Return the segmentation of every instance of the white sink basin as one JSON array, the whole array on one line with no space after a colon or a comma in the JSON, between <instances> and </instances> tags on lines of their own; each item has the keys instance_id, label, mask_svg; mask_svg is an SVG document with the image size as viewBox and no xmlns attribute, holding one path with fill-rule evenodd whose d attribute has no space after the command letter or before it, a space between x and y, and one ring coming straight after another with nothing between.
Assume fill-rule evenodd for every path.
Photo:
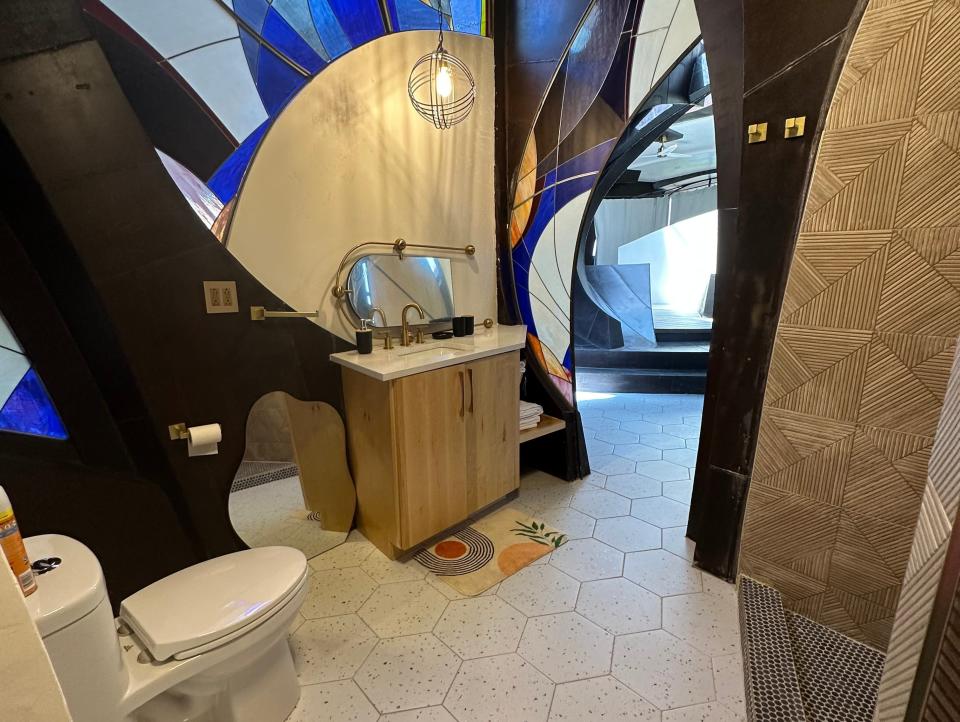
<instances>
[{"instance_id":1,"label":"white sink basin","mask_svg":"<svg viewBox=\"0 0 960 722\"><path fill-rule=\"evenodd\" d=\"M452 358L469 350L461 347L442 345L431 345L424 348L415 348L411 350L401 351L399 355L403 357L416 357L418 361L424 361L429 358L439 360Z\"/></svg>"}]
</instances>

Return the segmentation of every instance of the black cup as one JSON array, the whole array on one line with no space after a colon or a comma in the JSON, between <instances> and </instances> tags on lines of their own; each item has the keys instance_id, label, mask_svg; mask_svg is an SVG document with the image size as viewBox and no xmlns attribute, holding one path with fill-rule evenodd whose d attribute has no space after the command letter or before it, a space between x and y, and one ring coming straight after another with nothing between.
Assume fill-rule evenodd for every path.
<instances>
[{"instance_id":1,"label":"black cup","mask_svg":"<svg viewBox=\"0 0 960 722\"><path fill-rule=\"evenodd\" d=\"M372 353L373 343L373 331L369 329L358 329L356 332L356 338L357 350L359 354L368 354Z\"/></svg>"},{"instance_id":2,"label":"black cup","mask_svg":"<svg viewBox=\"0 0 960 722\"><path fill-rule=\"evenodd\" d=\"M467 317L463 316L454 316L452 319L452 329L454 337L462 337L467 335Z\"/></svg>"},{"instance_id":3,"label":"black cup","mask_svg":"<svg viewBox=\"0 0 960 722\"><path fill-rule=\"evenodd\" d=\"M467 315L462 317L465 323L465 335L469 336L474 334L474 316L470 315Z\"/></svg>"}]
</instances>

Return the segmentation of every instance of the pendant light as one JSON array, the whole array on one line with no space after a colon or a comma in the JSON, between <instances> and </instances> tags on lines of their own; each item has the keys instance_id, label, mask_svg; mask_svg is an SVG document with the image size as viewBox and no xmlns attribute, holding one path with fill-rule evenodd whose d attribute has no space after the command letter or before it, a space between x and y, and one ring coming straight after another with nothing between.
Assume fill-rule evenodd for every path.
<instances>
[{"instance_id":1,"label":"pendant light","mask_svg":"<svg viewBox=\"0 0 960 722\"><path fill-rule=\"evenodd\" d=\"M443 47L443 16L438 3L439 29L439 41L436 50L420 58L413 67L408 82L408 91L411 102L415 110L438 129L446 129L463 121L472 110L476 95L475 81L468 67Z\"/></svg>"}]
</instances>

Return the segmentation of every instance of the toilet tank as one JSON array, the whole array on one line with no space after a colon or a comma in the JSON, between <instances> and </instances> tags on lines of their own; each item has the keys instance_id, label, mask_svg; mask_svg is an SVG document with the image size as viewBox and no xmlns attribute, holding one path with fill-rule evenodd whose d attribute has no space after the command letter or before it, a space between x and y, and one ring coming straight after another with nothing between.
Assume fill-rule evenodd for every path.
<instances>
[{"instance_id":1,"label":"toilet tank","mask_svg":"<svg viewBox=\"0 0 960 722\"><path fill-rule=\"evenodd\" d=\"M95 555L83 544L66 536L50 534L26 538L24 543L31 562L46 560L50 570L37 576L38 589L25 600L49 655L74 722L118 722L120 703L127 685L126 670L122 662L120 645L101 567Z\"/></svg>"}]
</instances>

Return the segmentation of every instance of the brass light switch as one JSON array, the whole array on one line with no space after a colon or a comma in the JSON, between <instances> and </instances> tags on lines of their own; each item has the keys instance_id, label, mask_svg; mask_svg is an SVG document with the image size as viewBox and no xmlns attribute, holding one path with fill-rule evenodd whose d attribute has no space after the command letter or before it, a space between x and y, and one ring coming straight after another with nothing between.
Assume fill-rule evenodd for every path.
<instances>
[{"instance_id":1,"label":"brass light switch","mask_svg":"<svg viewBox=\"0 0 960 722\"><path fill-rule=\"evenodd\" d=\"M206 310L208 314L233 313L238 313L238 305L236 285L235 281L203 281Z\"/></svg>"},{"instance_id":2,"label":"brass light switch","mask_svg":"<svg viewBox=\"0 0 960 722\"><path fill-rule=\"evenodd\" d=\"M805 116L797 116L799 117L788 118L785 120L784 133L784 138L792 138L804 136L805 120Z\"/></svg>"},{"instance_id":3,"label":"brass light switch","mask_svg":"<svg viewBox=\"0 0 960 722\"><path fill-rule=\"evenodd\" d=\"M764 121L763 123L748 124L747 135L748 133L748 144L764 142L767 140L767 130L768 124Z\"/></svg>"}]
</instances>

